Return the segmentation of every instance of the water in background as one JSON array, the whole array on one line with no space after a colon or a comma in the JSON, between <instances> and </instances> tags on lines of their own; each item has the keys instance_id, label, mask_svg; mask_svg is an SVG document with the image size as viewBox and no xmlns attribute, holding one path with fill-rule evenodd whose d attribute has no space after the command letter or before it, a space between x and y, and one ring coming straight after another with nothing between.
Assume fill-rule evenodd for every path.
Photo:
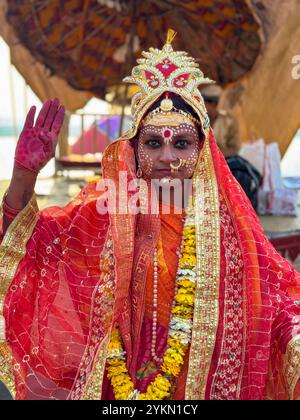
<instances>
[{"instance_id":1,"label":"water in background","mask_svg":"<svg viewBox=\"0 0 300 420\"><path fill-rule=\"evenodd\" d=\"M14 128L10 121L8 120L1 119L0 124L0 180L10 179L12 174L14 153L16 145L17 137L22 130L22 126L21 124L16 128L17 134L14 132ZM49 177L54 174L55 168L54 160L52 159L41 172L40 175L43 177ZM70 142L71 144L75 142L80 133L80 128L78 124L74 124L70 126Z\"/></svg>"},{"instance_id":2,"label":"water in background","mask_svg":"<svg viewBox=\"0 0 300 420\"><path fill-rule=\"evenodd\" d=\"M0 180L10 179L12 174L14 154L16 145L16 138L13 136L0 136ZM55 166L54 164L54 160L52 159L41 172L41 176L48 177L53 175Z\"/></svg>"}]
</instances>

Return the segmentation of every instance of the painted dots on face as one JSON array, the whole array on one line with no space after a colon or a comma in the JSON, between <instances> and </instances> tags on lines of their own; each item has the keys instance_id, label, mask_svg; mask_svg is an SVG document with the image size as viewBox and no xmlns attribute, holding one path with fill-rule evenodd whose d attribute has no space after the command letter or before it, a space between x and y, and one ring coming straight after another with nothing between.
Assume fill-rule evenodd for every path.
<instances>
[{"instance_id":1,"label":"painted dots on face","mask_svg":"<svg viewBox=\"0 0 300 420\"><path fill-rule=\"evenodd\" d=\"M188 124L182 124L174 129L174 136L179 139L188 137L188 138L193 140L192 143L193 146L190 155L186 156L185 171L185 177L188 178L192 177L197 164L200 148L199 139L199 135L196 127Z\"/></svg>"},{"instance_id":2,"label":"painted dots on face","mask_svg":"<svg viewBox=\"0 0 300 420\"><path fill-rule=\"evenodd\" d=\"M184 177L189 178L193 175L197 162L200 148L198 131L195 126L183 123L177 126L159 126L149 125L142 128L140 132L138 146L139 162L144 174L150 176L157 160L161 154L160 150L163 145L174 148L173 149L174 158L183 159L186 161L184 171Z\"/></svg>"},{"instance_id":3,"label":"painted dots on face","mask_svg":"<svg viewBox=\"0 0 300 420\"><path fill-rule=\"evenodd\" d=\"M192 153L187 160L185 165L187 173L186 172L186 177L188 178L192 177L196 168L197 163L200 150L200 148L199 143L197 143Z\"/></svg>"},{"instance_id":4,"label":"painted dots on face","mask_svg":"<svg viewBox=\"0 0 300 420\"><path fill-rule=\"evenodd\" d=\"M145 148L145 144L141 141L139 141L138 144L138 156L139 164L142 170L143 174L149 177L151 177L151 176L153 169L153 160L150 155L146 152Z\"/></svg>"}]
</instances>

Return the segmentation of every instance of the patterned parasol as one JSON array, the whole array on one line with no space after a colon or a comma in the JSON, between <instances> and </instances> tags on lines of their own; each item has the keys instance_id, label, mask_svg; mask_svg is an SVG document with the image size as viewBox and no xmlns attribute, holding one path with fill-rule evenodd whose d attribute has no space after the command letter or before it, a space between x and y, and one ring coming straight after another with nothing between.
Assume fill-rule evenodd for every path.
<instances>
[{"instance_id":1,"label":"patterned parasol","mask_svg":"<svg viewBox=\"0 0 300 420\"><path fill-rule=\"evenodd\" d=\"M129 74L132 67L142 51L150 46L163 47L168 27L174 28L179 34L173 43L175 49L185 50L196 58L205 74L222 85L235 81L251 69L260 50L259 26L244 0L151 0L145 1L125 0L20 0L8 3L7 19L16 31L20 40L31 52L36 59L42 62L55 74L65 79L73 88L89 91L102 98L113 86L119 86L124 76Z\"/></svg>"}]
</instances>

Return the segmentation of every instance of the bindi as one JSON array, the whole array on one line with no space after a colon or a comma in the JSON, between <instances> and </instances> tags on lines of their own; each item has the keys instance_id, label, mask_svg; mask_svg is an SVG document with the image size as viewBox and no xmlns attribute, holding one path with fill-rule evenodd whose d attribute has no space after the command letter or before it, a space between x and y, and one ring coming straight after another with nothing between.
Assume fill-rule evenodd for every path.
<instances>
[{"instance_id":1,"label":"bindi","mask_svg":"<svg viewBox=\"0 0 300 420\"><path fill-rule=\"evenodd\" d=\"M168 128L164 127L161 130L161 135L163 139L164 143L168 145L173 140L174 132L171 128L167 127Z\"/></svg>"}]
</instances>

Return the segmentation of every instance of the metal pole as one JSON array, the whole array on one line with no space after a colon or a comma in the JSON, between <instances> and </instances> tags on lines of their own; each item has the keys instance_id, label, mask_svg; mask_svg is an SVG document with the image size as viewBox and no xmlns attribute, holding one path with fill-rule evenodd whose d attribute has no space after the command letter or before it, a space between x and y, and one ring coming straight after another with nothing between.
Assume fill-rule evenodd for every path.
<instances>
[{"instance_id":1,"label":"metal pole","mask_svg":"<svg viewBox=\"0 0 300 420\"><path fill-rule=\"evenodd\" d=\"M17 124L16 109L15 92L14 88L13 71L14 66L13 65L11 59L11 52L9 49L10 58L9 77L10 91L12 110L12 114L14 133L16 143L18 139L18 131Z\"/></svg>"},{"instance_id":2,"label":"metal pole","mask_svg":"<svg viewBox=\"0 0 300 420\"><path fill-rule=\"evenodd\" d=\"M81 129L80 146L80 154L83 155L84 153L84 143L83 145L84 141L84 114L80 114L81 118Z\"/></svg>"},{"instance_id":3,"label":"metal pole","mask_svg":"<svg viewBox=\"0 0 300 420\"><path fill-rule=\"evenodd\" d=\"M122 108L120 123L119 133L119 137L121 137L123 131L124 121L125 113L125 109L127 101L128 91L129 87L130 86L126 85L123 99Z\"/></svg>"}]
</instances>

